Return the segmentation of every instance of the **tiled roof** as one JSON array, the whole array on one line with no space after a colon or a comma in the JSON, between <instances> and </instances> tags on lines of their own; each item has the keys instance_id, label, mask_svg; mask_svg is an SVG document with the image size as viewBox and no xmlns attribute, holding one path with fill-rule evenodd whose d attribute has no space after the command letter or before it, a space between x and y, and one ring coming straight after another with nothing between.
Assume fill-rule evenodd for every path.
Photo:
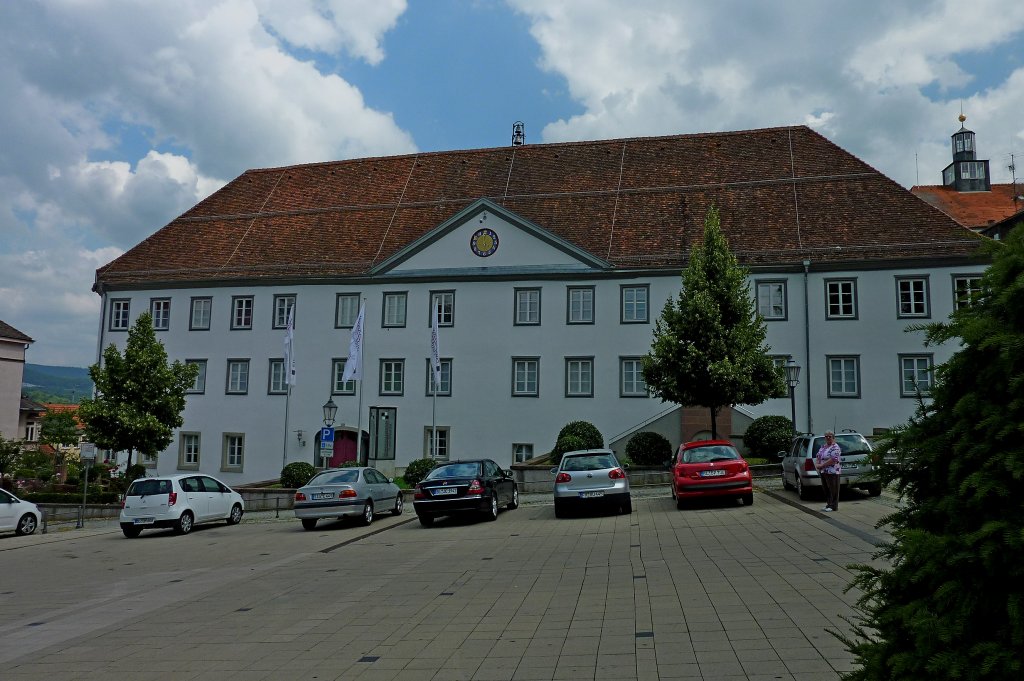
<instances>
[{"instance_id":1,"label":"tiled roof","mask_svg":"<svg viewBox=\"0 0 1024 681\"><path fill-rule=\"evenodd\" d=\"M910 192L942 211L964 226L973 229L981 229L1003 221L1016 213L1024 210L1024 199L1014 202L1015 186L1011 184L996 184L991 186L991 191L971 192L959 192L951 187L931 185L912 187ZM1018 196L1024 195L1024 184L1018 184L1015 189Z\"/></svg>"},{"instance_id":2,"label":"tiled roof","mask_svg":"<svg viewBox=\"0 0 1024 681\"><path fill-rule=\"evenodd\" d=\"M0 320L0 339L28 342L34 342L32 338L23 333L6 323Z\"/></svg>"},{"instance_id":3,"label":"tiled roof","mask_svg":"<svg viewBox=\"0 0 1024 681\"><path fill-rule=\"evenodd\" d=\"M83 428L84 425L79 418L78 414L79 408L78 404L45 403L44 403L45 410L48 412L57 413L69 412L71 413L78 428Z\"/></svg>"},{"instance_id":4,"label":"tiled roof","mask_svg":"<svg viewBox=\"0 0 1024 681\"><path fill-rule=\"evenodd\" d=\"M899 258L961 258L974 253L980 238L851 154L805 126L748 131L534 145L362 159L248 171L97 272L99 285L125 286L192 281L264 280L359 276L481 198L487 198L618 268L680 267L694 242L702 237L705 213L712 204L721 208L723 232L744 264L799 265L803 260L844 262Z\"/></svg>"}]
</instances>

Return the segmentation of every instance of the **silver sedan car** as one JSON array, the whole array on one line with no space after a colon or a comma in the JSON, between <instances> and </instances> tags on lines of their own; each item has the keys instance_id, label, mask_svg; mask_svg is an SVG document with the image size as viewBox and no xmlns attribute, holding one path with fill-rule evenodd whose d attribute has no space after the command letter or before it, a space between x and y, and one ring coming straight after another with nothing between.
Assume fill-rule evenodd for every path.
<instances>
[{"instance_id":1,"label":"silver sedan car","mask_svg":"<svg viewBox=\"0 0 1024 681\"><path fill-rule=\"evenodd\" d=\"M376 513L388 510L394 515L402 515L404 502L401 490L394 482L372 467L353 467L325 470L315 476L294 494L294 515L301 520L304 529L313 530L320 518L334 519L354 516L364 525L370 525Z\"/></svg>"},{"instance_id":2,"label":"silver sedan car","mask_svg":"<svg viewBox=\"0 0 1024 681\"><path fill-rule=\"evenodd\" d=\"M607 449L574 450L564 454L559 466L550 470L555 475L554 488L554 505L556 517L564 517L570 509L578 509L599 507L626 514L632 513L629 482L625 467L617 459L613 451Z\"/></svg>"}]
</instances>

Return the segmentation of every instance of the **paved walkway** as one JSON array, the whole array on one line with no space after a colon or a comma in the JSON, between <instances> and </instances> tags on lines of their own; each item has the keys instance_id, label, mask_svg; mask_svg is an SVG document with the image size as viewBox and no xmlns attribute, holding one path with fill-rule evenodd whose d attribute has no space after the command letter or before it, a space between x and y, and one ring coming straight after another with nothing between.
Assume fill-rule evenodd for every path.
<instances>
[{"instance_id":1,"label":"paved walkway","mask_svg":"<svg viewBox=\"0 0 1024 681\"><path fill-rule=\"evenodd\" d=\"M637 490L634 514L555 519L548 495L524 496L520 510L502 513L496 522L441 521L431 529L421 528L412 514L381 518L368 528L332 523L305 533L289 514L249 514L239 527L208 526L183 537L157 531L126 541L114 522L90 522L85 529L55 530L46 535L0 538L0 608L0 667L5 681L130 679L139 681L277 679L320 681L326 679L523 681L565 679L835 680L852 660L828 629L844 629L855 595L842 593L851 578L848 564L869 561L875 545L885 537L874 525L895 500L854 495L833 515L767 485L755 495L755 505L710 504L677 511L666 488Z\"/></svg>"}]
</instances>

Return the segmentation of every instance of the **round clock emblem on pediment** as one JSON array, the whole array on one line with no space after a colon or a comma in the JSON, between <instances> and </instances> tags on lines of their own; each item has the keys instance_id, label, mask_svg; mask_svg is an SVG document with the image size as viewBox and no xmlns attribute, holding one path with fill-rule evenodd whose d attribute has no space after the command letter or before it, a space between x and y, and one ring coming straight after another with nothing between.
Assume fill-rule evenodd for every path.
<instances>
[{"instance_id":1,"label":"round clock emblem on pediment","mask_svg":"<svg viewBox=\"0 0 1024 681\"><path fill-rule=\"evenodd\" d=\"M494 230L487 228L480 228L472 235L470 244L472 252L479 257L487 257L493 254L497 249L499 241L498 236Z\"/></svg>"}]
</instances>

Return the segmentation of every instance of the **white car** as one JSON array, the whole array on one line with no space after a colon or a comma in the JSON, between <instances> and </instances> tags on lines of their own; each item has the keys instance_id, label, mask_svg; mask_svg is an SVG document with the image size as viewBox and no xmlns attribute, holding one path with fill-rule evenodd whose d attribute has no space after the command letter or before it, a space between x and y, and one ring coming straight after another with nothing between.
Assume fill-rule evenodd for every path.
<instances>
[{"instance_id":1,"label":"white car","mask_svg":"<svg viewBox=\"0 0 1024 681\"><path fill-rule=\"evenodd\" d=\"M0 531L13 531L18 535L29 535L35 532L41 521L41 512L35 504L22 500L5 490L0 489Z\"/></svg>"},{"instance_id":2,"label":"white car","mask_svg":"<svg viewBox=\"0 0 1024 681\"><path fill-rule=\"evenodd\" d=\"M158 528L173 528L177 534L187 534L199 523L225 521L230 525L239 524L244 512L244 501L241 495L219 480L204 474L189 474L137 479L131 483L124 497L119 522L125 536L131 538L138 537L143 529Z\"/></svg>"}]
</instances>

